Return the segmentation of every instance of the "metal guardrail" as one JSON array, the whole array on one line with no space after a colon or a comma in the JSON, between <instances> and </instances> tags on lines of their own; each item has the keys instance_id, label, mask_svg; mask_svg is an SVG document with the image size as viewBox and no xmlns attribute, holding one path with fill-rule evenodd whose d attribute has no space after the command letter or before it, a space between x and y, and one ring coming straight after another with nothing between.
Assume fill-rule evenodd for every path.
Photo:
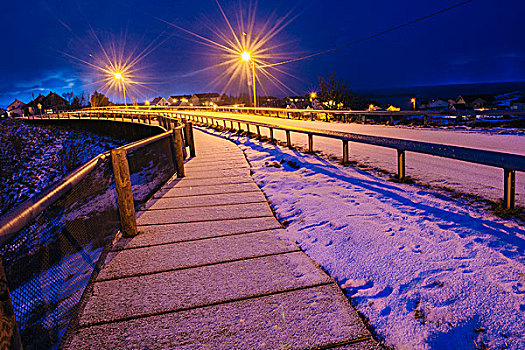
<instances>
[{"instance_id":1,"label":"metal guardrail","mask_svg":"<svg viewBox=\"0 0 525 350\"><path fill-rule=\"evenodd\" d=\"M18 239L18 234L30 224L35 225L34 221L45 211L74 190L76 186L93 173L101 162L106 162L111 155L111 161L113 165L113 174L117 196L121 230L122 234L126 236L132 236L137 234L130 170L128 163L128 154L135 154L139 157L143 156L142 150L150 146L158 148L162 140L169 139L169 148L178 178L184 176L184 156L186 146L190 147L190 154L195 157L195 149L191 124L181 125L179 121L162 118L156 118L167 131L161 134L142 140L125 145L117 149L98 155L64 178L57 183L50 186L40 194L26 201L5 216L0 219L0 246L11 244L13 240ZM9 349L20 349L25 338L20 339L20 335L14 314L15 310L9 296L8 283L10 279L4 272L4 255L0 259L0 283L4 288L7 294L1 295L0 317L4 320L2 324L13 331L0 334L0 343L9 345ZM69 117L61 113L60 115L47 115L51 118L61 119ZM71 233L65 232L67 236L71 239ZM141 122L147 122L144 117ZM151 117L148 122L152 124ZM148 164L152 161L147 159ZM10 269L14 267L10 265Z\"/></svg>"},{"instance_id":2,"label":"metal guardrail","mask_svg":"<svg viewBox=\"0 0 525 350\"><path fill-rule=\"evenodd\" d=\"M177 111L176 115L210 126L210 121L223 121L226 128L226 121L232 122L230 126L234 130L234 123L238 124L238 130L241 130L241 124L246 124L248 132L250 125L255 126L259 137L261 136L260 127L268 128L270 133L270 141L274 142L273 130L285 130L288 147L292 147L291 132L308 135L308 151L313 154L313 135L328 138L341 140L343 145L343 164L349 164L349 151L348 142L364 143L397 150L398 174L398 179L402 180L406 177L405 166L406 151L458 160L500 168L504 169L504 194L503 199L505 208L510 209L515 208L515 171L525 172L525 156L501 152L489 151L462 147L392 138L331 131L324 131L312 129L249 121L227 117L222 117Z\"/></svg>"}]
</instances>

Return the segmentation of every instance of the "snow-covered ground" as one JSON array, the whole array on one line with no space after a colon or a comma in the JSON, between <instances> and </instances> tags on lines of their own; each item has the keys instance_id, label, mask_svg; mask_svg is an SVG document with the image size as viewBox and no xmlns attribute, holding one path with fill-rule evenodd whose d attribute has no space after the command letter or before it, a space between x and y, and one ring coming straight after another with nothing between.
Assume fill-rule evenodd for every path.
<instances>
[{"instance_id":1,"label":"snow-covered ground","mask_svg":"<svg viewBox=\"0 0 525 350\"><path fill-rule=\"evenodd\" d=\"M0 216L44 189L52 183L62 178L76 168L99 154L123 145L125 141L97 135L90 132L52 126L38 126L27 124L21 121L9 119L0 120Z\"/></svg>"},{"instance_id":2,"label":"snow-covered ground","mask_svg":"<svg viewBox=\"0 0 525 350\"><path fill-rule=\"evenodd\" d=\"M510 130L498 128L491 130L460 128L456 128L449 130L441 128L420 128L398 127L378 125L367 125L351 123L328 123L317 121L307 121L258 116L247 116L235 114L214 113L219 116L227 116L232 118L273 123L284 125L348 132L368 135L389 137L473 148L525 155L525 132L515 129ZM488 199L497 200L503 198L503 169L420 154L407 152L406 157L406 171L407 175L421 182L438 187L444 187L466 193L483 196ZM397 166L396 150L357 143L350 143L350 159L371 167L378 167L396 174ZM342 157L342 145L341 141L326 138L314 137L314 149L328 155ZM525 173L517 172L516 177L516 203L521 206L525 206ZM307 136L292 133L292 144L307 147ZM282 141L286 140L284 132L275 131L274 137ZM260 128L264 136L269 136L267 129ZM205 114L214 114L210 112L201 112ZM251 132L256 131L253 126Z\"/></svg>"},{"instance_id":3,"label":"snow-covered ground","mask_svg":"<svg viewBox=\"0 0 525 350\"><path fill-rule=\"evenodd\" d=\"M525 349L525 230L521 222L501 219L483 210L414 185L392 183L353 167L346 168L326 159L231 134L213 132L233 139L242 148L251 164L254 178L268 198L279 219L288 223L287 235L298 243L303 250L326 270L341 286L361 314L368 319L371 326L384 343L397 349L519 349ZM492 136L471 139L468 134L460 136L449 135L451 143L464 145L467 138L485 149ZM422 131L429 141L435 141L441 133ZM398 136L398 129L378 128L381 132Z\"/></svg>"}]
</instances>

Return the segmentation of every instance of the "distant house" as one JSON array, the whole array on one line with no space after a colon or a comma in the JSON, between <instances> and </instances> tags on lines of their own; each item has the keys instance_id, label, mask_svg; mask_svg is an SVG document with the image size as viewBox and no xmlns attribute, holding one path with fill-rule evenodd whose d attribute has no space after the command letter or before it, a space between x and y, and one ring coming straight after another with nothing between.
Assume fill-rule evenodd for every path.
<instances>
[{"instance_id":1,"label":"distant house","mask_svg":"<svg viewBox=\"0 0 525 350\"><path fill-rule=\"evenodd\" d=\"M279 105L279 101L276 97L270 96L262 96L258 97L258 102L260 106L265 107L278 107Z\"/></svg>"},{"instance_id":2,"label":"distant house","mask_svg":"<svg viewBox=\"0 0 525 350\"><path fill-rule=\"evenodd\" d=\"M510 104L511 106L511 110L518 111L525 111L525 97L521 97L520 99L512 101Z\"/></svg>"},{"instance_id":3,"label":"distant house","mask_svg":"<svg viewBox=\"0 0 525 350\"><path fill-rule=\"evenodd\" d=\"M221 96L217 93L201 93L199 94L194 94L189 100L190 103L195 106L200 105L209 106L220 103L221 99Z\"/></svg>"},{"instance_id":4,"label":"distant house","mask_svg":"<svg viewBox=\"0 0 525 350\"><path fill-rule=\"evenodd\" d=\"M401 109L400 107L396 107L392 105L390 106L385 110L390 111L400 111Z\"/></svg>"},{"instance_id":5,"label":"distant house","mask_svg":"<svg viewBox=\"0 0 525 350\"><path fill-rule=\"evenodd\" d=\"M149 104L152 106L168 106L170 105L168 101L163 97L159 97L161 96L157 97Z\"/></svg>"},{"instance_id":6,"label":"distant house","mask_svg":"<svg viewBox=\"0 0 525 350\"><path fill-rule=\"evenodd\" d=\"M23 115L23 111L22 109L24 106L26 104L17 99L16 99L8 106L7 107L7 113L8 117L16 117L21 116Z\"/></svg>"},{"instance_id":7,"label":"distant house","mask_svg":"<svg viewBox=\"0 0 525 350\"><path fill-rule=\"evenodd\" d=\"M0 108L0 117L4 117L8 115L7 114L6 110L5 110L2 108Z\"/></svg>"},{"instance_id":8,"label":"distant house","mask_svg":"<svg viewBox=\"0 0 525 350\"><path fill-rule=\"evenodd\" d=\"M66 109L68 106L68 102L63 98L54 92L50 92L47 96L41 95L41 94L36 98L23 107L23 114L27 116L31 115L42 114L48 114L55 113L62 110Z\"/></svg>"},{"instance_id":9,"label":"distant house","mask_svg":"<svg viewBox=\"0 0 525 350\"><path fill-rule=\"evenodd\" d=\"M290 96L286 98L286 103L291 106L293 105L296 107L289 107L291 108L295 108L302 109L306 108L309 104L309 99L304 96Z\"/></svg>"},{"instance_id":10,"label":"distant house","mask_svg":"<svg viewBox=\"0 0 525 350\"><path fill-rule=\"evenodd\" d=\"M449 102L443 99L436 99L428 102L428 108L434 110L438 110L445 109L449 108Z\"/></svg>"},{"instance_id":11,"label":"distant house","mask_svg":"<svg viewBox=\"0 0 525 350\"><path fill-rule=\"evenodd\" d=\"M43 111L39 109L39 104L41 109L43 107L42 103L46 96L39 94L39 96L24 106L23 110L23 114L27 116L43 113Z\"/></svg>"},{"instance_id":12,"label":"distant house","mask_svg":"<svg viewBox=\"0 0 525 350\"><path fill-rule=\"evenodd\" d=\"M173 95L175 96L170 96L168 99L169 104L173 106L177 106L181 104L182 103L188 103L190 99L193 96L189 95Z\"/></svg>"},{"instance_id":13,"label":"distant house","mask_svg":"<svg viewBox=\"0 0 525 350\"><path fill-rule=\"evenodd\" d=\"M464 105L472 109L477 109L481 108L490 107L495 100L494 96L490 95L460 95L456 100L456 104Z\"/></svg>"}]
</instances>

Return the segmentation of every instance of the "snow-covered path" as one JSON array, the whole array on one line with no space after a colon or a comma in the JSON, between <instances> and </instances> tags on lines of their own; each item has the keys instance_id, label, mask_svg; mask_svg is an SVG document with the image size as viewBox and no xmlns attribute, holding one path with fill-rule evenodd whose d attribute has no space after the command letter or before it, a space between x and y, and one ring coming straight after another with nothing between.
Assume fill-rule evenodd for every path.
<instances>
[{"instance_id":1,"label":"snow-covered path","mask_svg":"<svg viewBox=\"0 0 525 350\"><path fill-rule=\"evenodd\" d=\"M280 220L289 222L287 234L299 243L300 247L338 281L352 301L387 345L400 349L481 349L484 345L492 349L525 349L525 229L517 222L497 218L479 208L470 207L412 185L390 183L354 168L345 168L324 159L251 139L230 135L242 148L251 164L254 178L266 195Z\"/></svg>"},{"instance_id":2,"label":"snow-covered path","mask_svg":"<svg viewBox=\"0 0 525 350\"><path fill-rule=\"evenodd\" d=\"M396 127L377 125L366 125L351 123L328 123L316 121L306 121L269 117L222 113L202 112L202 114L213 114L224 117L302 127L405 139L419 141L436 143L525 155L525 133L508 134L499 129L491 132L478 130L447 130L436 128L418 128ZM496 168L432 156L407 152L406 159L406 175L434 186L444 186L451 189L484 197L493 200L497 200L503 197L503 169ZM377 167L395 173L397 172L396 150L357 143L350 143L350 160L354 160L372 167ZM341 141L318 137L314 137L314 149L321 151L326 154L341 157L342 151ZM516 177L516 204L525 207L525 173L517 172ZM292 134L292 143L307 148L307 135ZM285 133L281 131L275 131L275 137L282 141L286 140ZM268 136L268 130L261 128L263 135Z\"/></svg>"}]
</instances>

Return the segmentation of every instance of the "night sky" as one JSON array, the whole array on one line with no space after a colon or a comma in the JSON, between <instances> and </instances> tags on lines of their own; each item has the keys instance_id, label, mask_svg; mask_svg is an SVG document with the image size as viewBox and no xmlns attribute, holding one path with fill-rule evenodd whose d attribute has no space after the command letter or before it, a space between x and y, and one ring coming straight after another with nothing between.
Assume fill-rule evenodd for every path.
<instances>
[{"instance_id":1,"label":"night sky","mask_svg":"<svg viewBox=\"0 0 525 350\"><path fill-rule=\"evenodd\" d=\"M223 92L225 82L212 82L219 72L215 69L197 72L218 62L217 51L194 42L190 35L166 24L170 22L216 41L217 35L209 25L226 30L226 25L214 0L175 1L92 1L29 1L9 1L3 4L1 26L3 53L0 59L0 106L5 107L16 97L26 103L39 93L92 91L101 87L93 83L97 78L86 65L78 63L72 56L89 61L90 54L101 54L92 29L105 47L125 44L126 52L145 49L152 41L160 43L141 63L141 79L149 84L136 93L139 100L176 94L203 92ZM334 72L354 89L465 83L525 81L525 51L524 38L525 3L521 0L476 0L471 3L427 20L357 45L303 61L281 66L285 73L275 72L277 77L291 90L282 91L267 83L263 84L264 93L276 95L304 94L316 88L318 77ZM274 22L290 11L295 19L269 43L282 47L272 50L288 58L296 58L357 40L453 5L459 1L396 0L344 1L331 0L292 2L277 0L260 0L257 5L256 28L265 21ZM221 0L221 4L238 32L235 19L240 16L246 17L249 6L248 1ZM226 92L235 94L249 88L242 86Z\"/></svg>"}]
</instances>

